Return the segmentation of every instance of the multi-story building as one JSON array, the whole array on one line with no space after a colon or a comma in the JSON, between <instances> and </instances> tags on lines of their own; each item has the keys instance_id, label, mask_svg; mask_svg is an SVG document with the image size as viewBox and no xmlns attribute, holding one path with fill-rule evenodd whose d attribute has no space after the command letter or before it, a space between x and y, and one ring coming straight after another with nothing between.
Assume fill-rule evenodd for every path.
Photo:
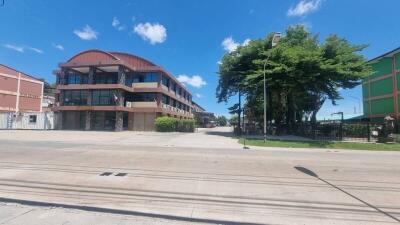
<instances>
[{"instance_id":1,"label":"multi-story building","mask_svg":"<svg viewBox=\"0 0 400 225\"><path fill-rule=\"evenodd\" d=\"M42 103L44 82L27 74L14 69L4 65L0 64L0 112L42 112Z\"/></svg>"},{"instance_id":2,"label":"multi-story building","mask_svg":"<svg viewBox=\"0 0 400 225\"><path fill-rule=\"evenodd\" d=\"M56 102L54 110L58 112L58 126L62 129L103 130L114 130L119 131L124 129L146 131L154 129L154 122L157 117L163 115L181 118L194 118L191 110L192 95L176 78L162 68L147 60L131 54L118 52L107 52L99 50L88 50L74 56L66 62L59 64L60 69L55 71L57 84L56 91Z\"/></svg>"},{"instance_id":3,"label":"multi-story building","mask_svg":"<svg viewBox=\"0 0 400 225\"><path fill-rule=\"evenodd\" d=\"M399 93L400 85L400 48L398 48L372 59L368 62L372 65L373 72L371 75L364 79L362 87L363 91L363 96L364 116L370 118L373 120L383 120L383 118L389 115L397 120L399 119L400 103Z\"/></svg>"},{"instance_id":4,"label":"multi-story building","mask_svg":"<svg viewBox=\"0 0 400 225\"><path fill-rule=\"evenodd\" d=\"M205 112L205 109L198 104L196 102L192 101L192 111L193 113L198 112Z\"/></svg>"}]
</instances>

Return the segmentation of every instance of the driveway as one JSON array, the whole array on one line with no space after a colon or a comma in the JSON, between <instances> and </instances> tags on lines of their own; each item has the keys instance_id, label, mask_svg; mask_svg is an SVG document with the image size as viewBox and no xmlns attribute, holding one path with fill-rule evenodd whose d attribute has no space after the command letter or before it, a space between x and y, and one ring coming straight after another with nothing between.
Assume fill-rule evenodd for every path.
<instances>
[{"instance_id":1,"label":"driveway","mask_svg":"<svg viewBox=\"0 0 400 225\"><path fill-rule=\"evenodd\" d=\"M119 132L29 131L0 131L0 208L0 224L164 224L168 223L179 224L201 223L208 224L233 224L237 223L260 224L399 224L400 212L400 154L396 152L285 149L273 148L252 148L246 151L230 137L229 128L201 129L195 134Z\"/></svg>"}]
</instances>

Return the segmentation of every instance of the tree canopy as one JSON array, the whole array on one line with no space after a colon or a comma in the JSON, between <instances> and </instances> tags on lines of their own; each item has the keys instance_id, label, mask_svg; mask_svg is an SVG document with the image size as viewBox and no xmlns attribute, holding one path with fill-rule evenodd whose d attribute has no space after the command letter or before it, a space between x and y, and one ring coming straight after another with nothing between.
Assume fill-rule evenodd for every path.
<instances>
[{"instance_id":1,"label":"tree canopy","mask_svg":"<svg viewBox=\"0 0 400 225\"><path fill-rule=\"evenodd\" d=\"M305 120L311 120L315 122L317 113L325 101L330 100L334 105L341 97L339 89L350 89L360 84L362 78L370 74L370 69L366 62L366 58L360 53L368 45L355 45L346 40L335 35L330 35L321 43L317 35L313 35L301 25L288 27L285 36L281 38L277 46L272 47L271 43L274 33L269 34L265 39L251 40L247 46L239 46L235 51L224 54L219 69L219 82L216 93L219 102L225 102L231 97L239 93L246 97L247 116L255 121L261 122L263 117L263 74L265 65L267 100L268 105L267 110L269 122L274 122L278 125L287 124L288 131L295 126Z\"/></svg>"}]
</instances>

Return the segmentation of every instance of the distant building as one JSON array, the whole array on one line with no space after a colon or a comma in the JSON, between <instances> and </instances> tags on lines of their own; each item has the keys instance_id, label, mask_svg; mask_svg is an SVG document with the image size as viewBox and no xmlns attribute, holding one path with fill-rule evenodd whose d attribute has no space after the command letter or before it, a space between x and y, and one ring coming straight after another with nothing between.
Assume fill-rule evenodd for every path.
<instances>
[{"instance_id":1,"label":"distant building","mask_svg":"<svg viewBox=\"0 0 400 225\"><path fill-rule=\"evenodd\" d=\"M54 129L55 125L54 115L46 106L47 101L43 94L44 82L30 75L4 65L0 65L0 129Z\"/></svg>"},{"instance_id":2,"label":"distant building","mask_svg":"<svg viewBox=\"0 0 400 225\"><path fill-rule=\"evenodd\" d=\"M107 52L99 50L88 50L75 55L66 62L59 64L59 70L55 71L57 87L55 92L56 102L53 108L58 114L58 126L62 129L97 130L112 130L119 131L124 130L149 131L154 130L154 123L156 118L162 115L185 119L193 117L192 110L192 94L176 78L159 66L145 59L131 54L119 52Z\"/></svg>"},{"instance_id":3,"label":"distant building","mask_svg":"<svg viewBox=\"0 0 400 225\"><path fill-rule=\"evenodd\" d=\"M198 104L196 102L192 101L192 110L193 114L195 112L205 112L205 109Z\"/></svg>"},{"instance_id":4,"label":"distant building","mask_svg":"<svg viewBox=\"0 0 400 225\"><path fill-rule=\"evenodd\" d=\"M210 112L206 112L206 110L198 104L193 101L192 102L193 109L192 109L196 123L198 127L215 127L216 125L216 117L214 113Z\"/></svg>"},{"instance_id":5,"label":"distant building","mask_svg":"<svg viewBox=\"0 0 400 225\"><path fill-rule=\"evenodd\" d=\"M363 90L364 116L370 118L373 120L382 120L385 116L389 115L398 120L399 119L400 103L399 93L400 85L400 48L398 48L370 60L373 71L371 75L363 80L362 88Z\"/></svg>"},{"instance_id":6,"label":"distant building","mask_svg":"<svg viewBox=\"0 0 400 225\"><path fill-rule=\"evenodd\" d=\"M32 76L7 66L0 64L0 112L42 112L42 106L43 92L44 82Z\"/></svg>"},{"instance_id":7,"label":"distant building","mask_svg":"<svg viewBox=\"0 0 400 225\"><path fill-rule=\"evenodd\" d=\"M55 97L46 95L44 95L42 101L42 110L43 112L47 112L51 111L53 106L54 106L55 101Z\"/></svg>"}]
</instances>

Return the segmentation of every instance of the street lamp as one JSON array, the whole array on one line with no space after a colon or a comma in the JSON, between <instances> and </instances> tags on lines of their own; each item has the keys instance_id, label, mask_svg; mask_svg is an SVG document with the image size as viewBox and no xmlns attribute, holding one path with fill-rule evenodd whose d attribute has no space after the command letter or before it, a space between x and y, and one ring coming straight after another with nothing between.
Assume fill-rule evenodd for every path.
<instances>
[{"instance_id":1,"label":"street lamp","mask_svg":"<svg viewBox=\"0 0 400 225\"><path fill-rule=\"evenodd\" d=\"M336 115L341 115L341 121L339 129L340 129L339 131L340 141L344 140L343 139L343 127L344 117L344 113L342 111L338 111L340 112L332 113L331 116Z\"/></svg>"},{"instance_id":2,"label":"street lamp","mask_svg":"<svg viewBox=\"0 0 400 225\"><path fill-rule=\"evenodd\" d=\"M264 144L266 141L267 136L266 125L266 65L268 61L269 57L269 55L268 54L267 58L264 63L263 70L263 77L264 95ZM275 47L278 43L281 38L281 33L279 32L275 32L277 33L274 33L271 44L272 47Z\"/></svg>"},{"instance_id":3,"label":"street lamp","mask_svg":"<svg viewBox=\"0 0 400 225\"><path fill-rule=\"evenodd\" d=\"M361 114L361 102L360 98L353 96L347 96L356 100L357 100L358 104L358 113Z\"/></svg>"}]
</instances>

